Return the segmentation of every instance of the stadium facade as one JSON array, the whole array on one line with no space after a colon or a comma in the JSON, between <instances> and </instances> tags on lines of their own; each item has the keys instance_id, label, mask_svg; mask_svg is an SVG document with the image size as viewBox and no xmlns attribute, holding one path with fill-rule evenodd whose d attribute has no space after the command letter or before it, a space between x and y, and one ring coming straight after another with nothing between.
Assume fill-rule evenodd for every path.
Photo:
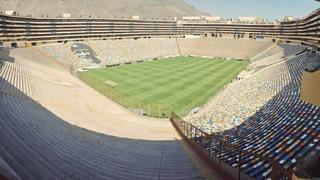
<instances>
[{"instance_id":1,"label":"stadium facade","mask_svg":"<svg viewBox=\"0 0 320 180\"><path fill-rule=\"evenodd\" d=\"M169 37L183 37L186 35L198 35L214 37L225 37L248 38L271 38L276 41L280 40L300 42L311 44L319 44L319 32L317 28L319 26L320 10L318 9L303 18L299 20L284 22L273 24L267 24L215 23L179 21L155 20L109 19L52 19L8 16L0 15L1 28L0 31L1 34L0 41L5 46L21 47L35 45L50 42L61 42L76 41L88 39L111 39L134 38Z\"/></svg>"},{"instance_id":2,"label":"stadium facade","mask_svg":"<svg viewBox=\"0 0 320 180\"><path fill-rule=\"evenodd\" d=\"M301 91L307 99L317 99L317 92L310 94L304 93L314 87L311 82L319 78L320 56L320 8L301 19L271 24L214 23L190 21L144 20L122 19L78 19L74 18L58 19L7 16L1 15L0 44L2 48L0 54L0 178L11 179L200 179L204 177L210 179L277 179L310 178L317 173L320 155L320 108L317 104L300 99ZM128 43L139 45L151 40L156 50L163 49L164 55L187 55L192 52L194 41L189 41L188 37L202 37L197 43L205 39L203 46L209 45L210 40L217 39L218 45L235 44L232 39L240 39L255 46L256 40L266 39L273 45L264 51L249 57L251 63L248 67L254 69L251 76L237 79L235 83L226 88L217 101L219 105L200 113L204 119L197 117L187 122L172 112L171 120L172 126L153 119L140 119L106 99L72 75L49 61L55 56L54 61L64 60L66 64L75 64L65 54L70 53L61 48L53 52L51 47L47 49L48 53L40 52L41 45L53 43L64 44L82 41L103 40L87 43L92 47L102 53L110 40L129 40L120 45L109 47L116 48ZM245 121L221 132L208 133L207 125L213 127L209 117L217 117L222 114L228 116L244 116ZM173 127L201 160L218 174L217 177L208 176L196 167L177 141ZM302 80L308 70L308 85L301 90ZM137 53L144 48L137 49L132 48L130 53ZM136 55L131 61L138 61L141 56ZM224 108L222 113L216 113L220 107ZM39 46L39 48L19 48L32 46ZM253 108L258 102L263 105ZM169 52L167 47L173 47ZM239 98L234 103L234 97ZM237 106L239 111L235 112Z\"/></svg>"}]
</instances>

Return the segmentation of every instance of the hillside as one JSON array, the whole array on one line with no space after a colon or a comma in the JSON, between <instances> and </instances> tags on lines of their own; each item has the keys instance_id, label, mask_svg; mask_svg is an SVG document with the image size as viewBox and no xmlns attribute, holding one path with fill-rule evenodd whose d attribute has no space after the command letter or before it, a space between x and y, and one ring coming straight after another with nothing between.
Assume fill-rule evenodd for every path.
<instances>
[{"instance_id":1,"label":"hillside","mask_svg":"<svg viewBox=\"0 0 320 180\"><path fill-rule=\"evenodd\" d=\"M70 13L72 17L87 17L91 14L91 17L125 17L138 16L148 18L168 18L185 16L208 15L208 14L200 11L182 0L93 0L54 0L56 1L48 0L0 0L0 11L13 10L17 11L22 17L30 13L34 17L41 17L42 15L52 17L56 17L64 13Z\"/></svg>"}]
</instances>

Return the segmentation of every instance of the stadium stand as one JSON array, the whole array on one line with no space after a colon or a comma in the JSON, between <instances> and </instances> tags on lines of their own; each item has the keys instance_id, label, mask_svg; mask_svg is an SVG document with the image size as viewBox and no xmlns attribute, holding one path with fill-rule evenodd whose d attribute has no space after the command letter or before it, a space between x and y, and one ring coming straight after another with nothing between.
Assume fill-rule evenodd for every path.
<instances>
[{"instance_id":1,"label":"stadium stand","mask_svg":"<svg viewBox=\"0 0 320 180\"><path fill-rule=\"evenodd\" d=\"M247 150L251 153L256 153L260 155L267 156L275 160L287 170L293 168L298 160L307 155L311 148L320 140L319 132L320 128L319 123L319 118L320 112L319 107L312 106L299 100L298 91L296 88L291 91L284 92L274 98L254 115L248 119L245 123L238 127L229 131L223 132L222 138L226 138L230 144L240 144L240 149ZM242 159L242 171L249 175L258 179L263 179L269 177L271 172L269 164L252 156L244 156ZM236 151L226 148L222 150L221 159L234 167L237 167L237 160ZM214 155L219 156L218 139L214 139L209 151Z\"/></svg>"},{"instance_id":2,"label":"stadium stand","mask_svg":"<svg viewBox=\"0 0 320 180\"><path fill-rule=\"evenodd\" d=\"M257 41L246 39L222 38L211 38L207 39L199 38L193 39L178 39L178 40L182 55L190 55L201 56L218 57L236 59L249 59L271 46L274 44L270 41L265 40Z\"/></svg>"},{"instance_id":3,"label":"stadium stand","mask_svg":"<svg viewBox=\"0 0 320 180\"><path fill-rule=\"evenodd\" d=\"M205 131L210 132L216 132L231 128L243 122L261 108L277 94L285 89L296 88L300 87L301 83L300 80L303 72L306 67L317 67L320 63L318 59L320 55L308 52L306 52L298 56L271 66L253 74L249 78L238 81L231 84L221 93L220 93L210 105L204 109L202 113L189 117L189 120Z\"/></svg>"},{"instance_id":4,"label":"stadium stand","mask_svg":"<svg viewBox=\"0 0 320 180\"><path fill-rule=\"evenodd\" d=\"M126 122L130 114L125 114L123 109L109 106L105 98L89 88L74 78L68 73L44 64L37 64L35 60L27 60L19 56L21 52L26 54L26 48L22 52L18 49L7 52L1 51L1 72L0 81L1 85L0 102L0 122L1 126L0 137L0 167L0 171L5 177L15 179L44 179L48 177L59 179L129 179L176 179L200 179L200 174L192 162L182 149L178 141L174 140L175 134L170 127L170 124L149 119L147 124L140 117L141 122L133 122L134 115ZM84 94L93 100L95 105L112 108L109 113L107 109L99 114L100 108L88 108L93 105L89 103L84 98L80 98L81 104L87 106L86 110L81 110L80 104L74 101ZM73 107L82 114L75 118L78 122L72 121L68 115L58 112L57 108L64 112L69 105L68 111L72 111ZM37 80L42 82L35 87L35 92L47 92L36 101L27 84L36 85ZM91 123L92 127L81 125L87 129L81 128L80 116L82 116L85 124ZM111 127L107 135L100 130L107 127ZM65 107L60 107L59 102L64 102ZM33 58L42 57L35 54ZM55 96L50 97L51 90ZM117 115L116 109L121 112ZM92 132L94 125L97 128ZM36 52L33 48L29 51ZM63 81L58 80L63 76ZM53 73L54 77L50 78Z\"/></svg>"},{"instance_id":5,"label":"stadium stand","mask_svg":"<svg viewBox=\"0 0 320 180\"><path fill-rule=\"evenodd\" d=\"M143 60L151 60L155 58L162 58L162 57L178 55L179 54L176 45L175 39L153 38L155 39L141 39L133 40L135 39L130 39L111 41L88 41L87 44L95 50L102 61L102 65L108 65L121 64L135 62Z\"/></svg>"},{"instance_id":6,"label":"stadium stand","mask_svg":"<svg viewBox=\"0 0 320 180\"><path fill-rule=\"evenodd\" d=\"M211 56L241 59L248 59L274 44L270 41L258 41L239 39L221 38L223 39L181 39L177 40L175 39L153 38L151 39L138 39L136 40L132 39L96 41L87 41L86 44L94 50L101 61L100 66L107 66L131 63L139 61L150 60L171 56L184 55L207 56ZM97 64L91 64L81 60L72 53L70 52L71 50L70 44L56 44L36 47L49 56L57 60L66 67L70 68L73 66L77 65L75 69L83 67L95 67Z\"/></svg>"},{"instance_id":7,"label":"stadium stand","mask_svg":"<svg viewBox=\"0 0 320 180\"><path fill-rule=\"evenodd\" d=\"M303 47L301 46L286 44L279 44L277 45L272 47L272 48L265 52L251 59L251 62L259 61L267 57L278 58L282 58L287 57L295 53L299 52L303 50ZM272 57L275 55L277 55L276 57Z\"/></svg>"},{"instance_id":8,"label":"stadium stand","mask_svg":"<svg viewBox=\"0 0 320 180\"><path fill-rule=\"evenodd\" d=\"M71 51L71 44L50 44L52 45L39 46L34 49L37 49L41 51L39 52L43 52L45 56L47 56L48 59L52 59L66 68L70 69L70 71L73 71L87 67L96 66L95 64L92 64L88 62L81 59Z\"/></svg>"},{"instance_id":9,"label":"stadium stand","mask_svg":"<svg viewBox=\"0 0 320 180\"><path fill-rule=\"evenodd\" d=\"M1 95L1 106L6 107L1 110L1 154L4 159L13 167L15 172L23 179L40 179L48 177L60 179L66 178L81 179L100 179L104 178L119 179L125 179L129 176L135 179L156 179L170 177L173 179L194 179L199 178L199 174L186 155L181 154L183 151L177 142L172 141L164 142L153 142L123 139L117 138L95 133L69 125L34 102L22 100L13 96ZM28 166L24 165L26 163L30 164ZM7 142L10 138L11 143Z\"/></svg>"},{"instance_id":10,"label":"stadium stand","mask_svg":"<svg viewBox=\"0 0 320 180\"><path fill-rule=\"evenodd\" d=\"M298 163L296 168L295 169L297 176L301 178L306 178L319 177L319 173L318 169L320 161L319 162L320 148L320 144L319 142L313 146L316 147L312 149L305 157L305 158Z\"/></svg>"},{"instance_id":11,"label":"stadium stand","mask_svg":"<svg viewBox=\"0 0 320 180\"><path fill-rule=\"evenodd\" d=\"M151 60L156 58L160 58L168 56L174 56L179 54L177 50L176 43L174 39L140 39L136 40L130 39L123 40L119 40L113 41L109 40L103 41L87 41L86 44L94 50L101 61L98 66L103 66L116 65L146 60ZM66 44L55 44L44 46L35 47L42 52L55 59L67 68L71 68L75 70L87 67L96 67L97 65L83 61L71 52L72 43Z\"/></svg>"},{"instance_id":12,"label":"stadium stand","mask_svg":"<svg viewBox=\"0 0 320 180\"><path fill-rule=\"evenodd\" d=\"M290 57L290 56L305 50L305 47L298 45L282 44L278 44L269 49L265 52L262 53L255 57L250 60L251 62L250 66L248 66L249 69L253 69L258 70L276 63L282 61L286 58Z\"/></svg>"},{"instance_id":13,"label":"stadium stand","mask_svg":"<svg viewBox=\"0 0 320 180\"><path fill-rule=\"evenodd\" d=\"M7 179L21 179L9 166L0 156L0 179L6 180Z\"/></svg>"},{"instance_id":14,"label":"stadium stand","mask_svg":"<svg viewBox=\"0 0 320 180\"><path fill-rule=\"evenodd\" d=\"M305 102L300 99L301 76L305 69L318 69L320 64L320 54L311 51L307 51L280 63L272 66L254 74L252 77L237 82L228 87L213 103L206 112L202 113L195 118L190 118L191 123L203 130L210 133L214 132L210 139L209 144L202 144L211 157L215 157L235 168L239 168L241 172L257 179L267 179L272 177L272 162L260 157L267 157L278 163L286 172L292 172L298 162L306 158L310 152L315 151L320 139L320 107ZM246 152L241 158L241 162L239 164L239 150ZM197 138L198 136L194 134L195 141L201 142ZM228 144L223 146L222 142Z\"/></svg>"}]
</instances>

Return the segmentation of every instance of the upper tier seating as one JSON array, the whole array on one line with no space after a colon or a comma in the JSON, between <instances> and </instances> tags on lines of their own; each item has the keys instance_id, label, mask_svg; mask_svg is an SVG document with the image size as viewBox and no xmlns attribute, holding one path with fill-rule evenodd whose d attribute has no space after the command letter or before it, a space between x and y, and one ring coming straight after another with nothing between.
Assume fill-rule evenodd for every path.
<instances>
[{"instance_id":1,"label":"upper tier seating","mask_svg":"<svg viewBox=\"0 0 320 180\"><path fill-rule=\"evenodd\" d=\"M253 57L268 48L274 44L273 42L265 40L259 40L261 41L255 40L245 39L223 38L201 38L197 39L177 39L180 49L182 55L189 55L202 56L217 57L237 59L249 59Z\"/></svg>"},{"instance_id":2,"label":"upper tier seating","mask_svg":"<svg viewBox=\"0 0 320 180\"><path fill-rule=\"evenodd\" d=\"M278 56L275 58L282 58L290 56L301 51L305 49L305 47L297 45L285 44L278 44L276 45L271 47L271 48L264 52L251 59L252 62L259 61L265 58L276 55Z\"/></svg>"},{"instance_id":3,"label":"upper tier seating","mask_svg":"<svg viewBox=\"0 0 320 180\"><path fill-rule=\"evenodd\" d=\"M118 40L114 41L109 40L103 41L88 41L87 44L94 49L102 62L102 65L106 65L121 64L139 61L142 60L147 60L157 58L161 58L166 56L175 55L179 54L177 48L175 39L151 38L153 39L139 39L135 40L131 39Z\"/></svg>"},{"instance_id":4,"label":"upper tier seating","mask_svg":"<svg viewBox=\"0 0 320 180\"><path fill-rule=\"evenodd\" d=\"M265 67L285 60L284 58L290 57L290 56L302 51L305 50L305 47L297 45L283 44L278 44L269 49L261 54L251 59L251 64L249 65L249 69L254 69L257 71Z\"/></svg>"},{"instance_id":5,"label":"upper tier seating","mask_svg":"<svg viewBox=\"0 0 320 180\"><path fill-rule=\"evenodd\" d=\"M243 59L248 59L260 52L271 46L273 43L269 41L258 41L243 39L232 39L228 38L218 39L209 38L195 39L178 39L152 38L150 39L129 39L117 40L89 41L83 42L87 45L96 53L99 60L101 61L100 66L111 65L115 65L129 63L146 60L151 60L157 58L162 58L167 56L186 55L209 56L230 58ZM67 68L75 70L86 67L95 67L97 64L91 64L79 58L71 52L71 42L66 44L58 44L36 47L41 51L56 60Z\"/></svg>"},{"instance_id":6,"label":"upper tier seating","mask_svg":"<svg viewBox=\"0 0 320 180\"><path fill-rule=\"evenodd\" d=\"M99 65L101 66L122 64L135 62L143 60L148 60L156 58L161 58L166 56L170 56L179 54L176 43L175 39L160 39L154 38L152 39L139 39L135 40L131 39L118 40L114 41L110 40L100 41L89 41L85 42L88 46L92 48L101 62ZM96 64L91 64L87 62L82 60L72 53L71 48L72 44L70 43L68 44L58 44L36 47L41 51L56 60L67 68L71 68L75 70L79 68L96 66Z\"/></svg>"}]
</instances>

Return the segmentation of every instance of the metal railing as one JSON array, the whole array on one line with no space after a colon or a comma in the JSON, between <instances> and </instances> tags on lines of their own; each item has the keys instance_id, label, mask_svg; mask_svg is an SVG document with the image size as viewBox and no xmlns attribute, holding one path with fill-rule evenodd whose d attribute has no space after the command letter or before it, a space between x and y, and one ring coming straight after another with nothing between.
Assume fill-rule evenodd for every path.
<instances>
[{"instance_id":1,"label":"metal railing","mask_svg":"<svg viewBox=\"0 0 320 180\"><path fill-rule=\"evenodd\" d=\"M293 175L293 169L287 170L280 165L277 161L265 156L254 153L241 149L240 143L236 144L232 144L225 141L222 137L224 137L220 133L210 134L207 133L189 123L186 122L181 118L173 112L172 113L170 120L175 128L178 132L183 138L191 147L193 149L198 153L200 153L201 157L206 157L208 162L217 164L217 162L213 160L213 156L218 159L218 167L223 170L222 165L223 160L221 158L223 153L223 149L227 149L232 150L237 153L237 169L233 168L237 171L237 176L232 178L241 179L242 173L242 169L243 171L242 165L245 164L243 157L246 156L252 156L256 158L260 161L264 161L270 164L271 168L271 172L269 177L274 180L282 179L291 180ZM213 141L218 139L219 144L217 149L219 154L212 153L212 145Z\"/></svg>"}]
</instances>

